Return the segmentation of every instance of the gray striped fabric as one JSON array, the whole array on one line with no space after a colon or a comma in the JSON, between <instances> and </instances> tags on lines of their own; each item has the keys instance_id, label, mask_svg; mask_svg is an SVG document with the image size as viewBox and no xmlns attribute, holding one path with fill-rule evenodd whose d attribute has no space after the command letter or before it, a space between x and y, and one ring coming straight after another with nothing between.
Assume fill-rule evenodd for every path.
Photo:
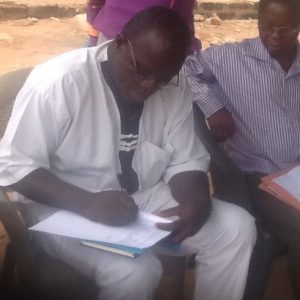
<instances>
[{"instance_id":1,"label":"gray striped fabric","mask_svg":"<svg viewBox=\"0 0 300 300\"><path fill-rule=\"evenodd\" d=\"M204 113L208 117L224 106L230 111L235 122L237 129L233 137L224 144L225 149L240 168L244 171L270 173L286 167L300 160L300 46L298 45L297 56L290 70L286 73L276 60L272 59L264 47L259 38L245 40L241 43L225 44L221 46L212 47L189 57L184 65L184 71L193 91L194 99Z\"/></svg>"}]
</instances>

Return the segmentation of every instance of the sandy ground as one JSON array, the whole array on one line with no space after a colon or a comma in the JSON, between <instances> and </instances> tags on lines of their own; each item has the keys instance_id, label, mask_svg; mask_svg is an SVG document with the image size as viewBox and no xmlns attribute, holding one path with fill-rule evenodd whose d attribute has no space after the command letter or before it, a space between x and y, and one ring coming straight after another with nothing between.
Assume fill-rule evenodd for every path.
<instances>
[{"instance_id":1,"label":"sandy ground","mask_svg":"<svg viewBox=\"0 0 300 300\"><path fill-rule=\"evenodd\" d=\"M32 66L42 62L51 57L69 50L81 47L85 42L86 28L85 15L79 15L69 19L43 19L39 20L35 19L26 19L0 22L0 74L23 67Z\"/></svg>"},{"instance_id":2,"label":"sandy ground","mask_svg":"<svg viewBox=\"0 0 300 300\"><path fill-rule=\"evenodd\" d=\"M42 62L51 57L72 49L75 49L83 46L85 42L87 29L85 14L66 19L58 19L54 18L46 19L26 19L0 22L0 74L13 70L29 66L33 66ZM240 40L247 37L252 37L256 36L257 28L255 20L234 20L222 21L220 25L211 25L209 19L202 22L196 22L195 25L197 35L202 41L204 47L214 44L218 44Z\"/></svg>"}]
</instances>

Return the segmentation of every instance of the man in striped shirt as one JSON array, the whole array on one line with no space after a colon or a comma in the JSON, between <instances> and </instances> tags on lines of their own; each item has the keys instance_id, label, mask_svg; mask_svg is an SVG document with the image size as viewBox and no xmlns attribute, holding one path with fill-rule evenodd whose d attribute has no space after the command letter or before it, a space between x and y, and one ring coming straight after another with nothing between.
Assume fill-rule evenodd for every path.
<instances>
[{"instance_id":1,"label":"man in striped shirt","mask_svg":"<svg viewBox=\"0 0 300 300\"><path fill-rule=\"evenodd\" d=\"M294 289L298 299L300 299L300 216L298 212L258 189L261 176L280 170L300 161L300 48L298 40L300 24L300 0L261 0L259 7L259 17L258 22L259 38L245 40L240 43L227 44L209 48L190 57L185 63L185 73L194 93L194 100L205 114L208 124L213 135L220 141L224 142L224 147L232 159L244 173L252 195L252 201L257 213L267 220L276 234L289 246L289 269Z\"/></svg>"}]
</instances>

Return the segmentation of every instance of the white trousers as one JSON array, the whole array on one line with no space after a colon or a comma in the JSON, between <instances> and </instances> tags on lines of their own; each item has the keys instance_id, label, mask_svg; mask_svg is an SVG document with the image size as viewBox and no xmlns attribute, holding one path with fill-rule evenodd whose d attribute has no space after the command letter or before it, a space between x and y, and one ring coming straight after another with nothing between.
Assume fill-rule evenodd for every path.
<instances>
[{"instance_id":1,"label":"white trousers","mask_svg":"<svg viewBox=\"0 0 300 300\"><path fill-rule=\"evenodd\" d=\"M256 229L253 217L240 207L212 198L212 212L208 220L197 234L186 239L182 244L182 249L187 253L196 253L196 273L194 299L201 300L242 300L248 271L249 262L256 239ZM95 280L100 289L99 298L106 300L141 300L152 299L153 293L159 282L162 272L161 264L151 250L134 259L83 246L75 239L63 237L38 232L35 237L40 246L49 254L61 260ZM135 193L133 196L140 209L151 212L168 208L177 205L171 194L168 186L161 182L154 189ZM53 209L37 204L27 205L27 213L34 222L41 220L53 212Z\"/></svg>"}]
</instances>

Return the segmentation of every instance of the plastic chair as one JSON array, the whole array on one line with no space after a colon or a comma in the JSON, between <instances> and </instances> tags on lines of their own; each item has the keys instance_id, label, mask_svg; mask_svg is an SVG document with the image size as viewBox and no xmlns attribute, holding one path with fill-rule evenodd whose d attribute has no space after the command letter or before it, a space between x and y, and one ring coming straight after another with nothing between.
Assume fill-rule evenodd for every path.
<instances>
[{"instance_id":1,"label":"plastic chair","mask_svg":"<svg viewBox=\"0 0 300 300\"><path fill-rule=\"evenodd\" d=\"M7 246L4 259L3 270L1 278L1 293L2 299L49 299L53 300L96 299L97 291L95 284L65 264L47 255L42 251L31 244L28 232L17 209L16 205L10 201L4 189L0 187L0 219L7 233L10 240ZM0 118L0 137L3 136L4 131L10 115L14 100L17 94L31 70L31 68L11 72L0 77L0 105L1 109Z\"/></svg>"},{"instance_id":2,"label":"plastic chair","mask_svg":"<svg viewBox=\"0 0 300 300\"><path fill-rule=\"evenodd\" d=\"M205 117L203 113L195 103L194 105L195 129L197 134L210 154L211 158L210 173L214 196L225 201L233 203L244 208L254 215L256 214L251 205L251 201L247 185L240 170L230 158L212 135L206 123ZM282 249L274 235L259 218L256 219L257 231L257 240L253 252L249 267L248 278L243 300L262 300L271 270L274 258L282 253Z\"/></svg>"}]
</instances>

